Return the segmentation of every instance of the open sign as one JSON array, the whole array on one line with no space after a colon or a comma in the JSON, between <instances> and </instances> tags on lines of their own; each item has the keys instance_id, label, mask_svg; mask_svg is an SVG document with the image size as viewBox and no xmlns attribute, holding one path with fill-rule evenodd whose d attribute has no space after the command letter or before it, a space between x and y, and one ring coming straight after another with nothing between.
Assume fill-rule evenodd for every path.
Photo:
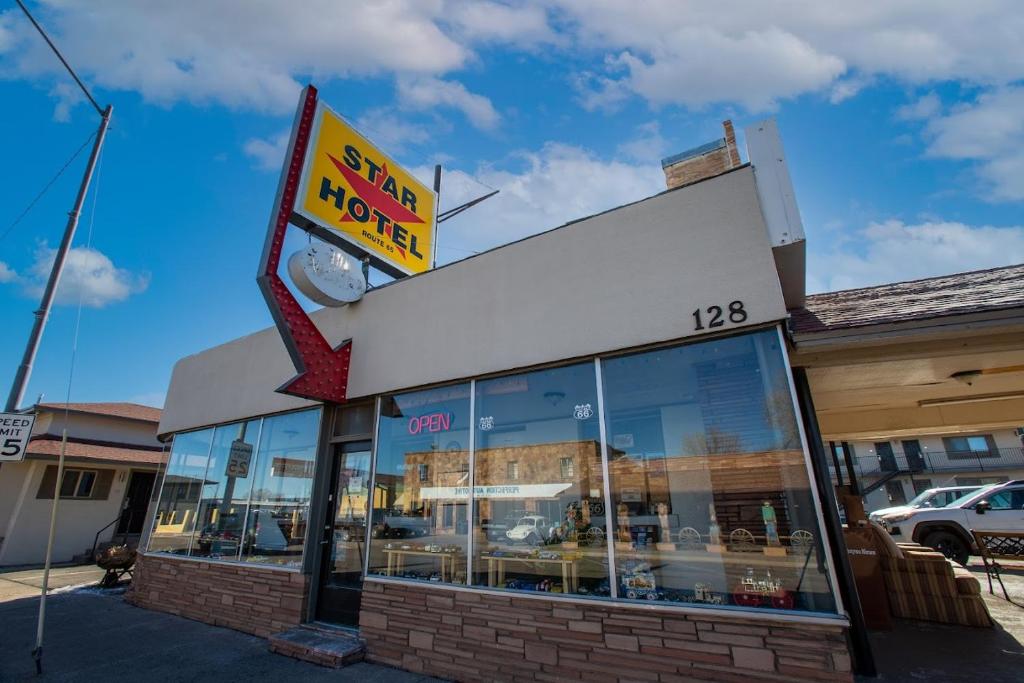
<instances>
[{"instance_id":1,"label":"open sign","mask_svg":"<svg viewBox=\"0 0 1024 683\"><path fill-rule=\"evenodd\" d=\"M437 412L418 416L414 416L410 418L407 426L409 435L417 435L425 431L429 433L436 433L450 430L452 422L452 413L448 412Z\"/></svg>"}]
</instances>

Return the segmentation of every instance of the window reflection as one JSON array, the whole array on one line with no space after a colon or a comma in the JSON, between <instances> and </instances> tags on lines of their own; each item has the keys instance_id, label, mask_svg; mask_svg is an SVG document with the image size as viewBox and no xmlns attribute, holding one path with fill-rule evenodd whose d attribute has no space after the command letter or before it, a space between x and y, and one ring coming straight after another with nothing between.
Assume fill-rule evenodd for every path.
<instances>
[{"instance_id":1,"label":"window reflection","mask_svg":"<svg viewBox=\"0 0 1024 683\"><path fill-rule=\"evenodd\" d=\"M595 371L594 363L582 364L478 382L476 386L476 416L474 560L474 584L493 588L587 595L609 595L606 528Z\"/></svg>"},{"instance_id":2,"label":"window reflection","mask_svg":"<svg viewBox=\"0 0 1024 683\"><path fill-rule=\"evenodd\" d=\"M609 445L609 473L615 517L614 543L620 598L834 612L815 509L778 336L773 330L612 359L602 362Z\"/></svg>"},{"instance_id":3,"label":"window reflection","mask_svg":"<svg viewBox=\"0 0 1024 683\"><path fill-rule=\"evenodd\" d=\"M162 552L223 560L238 560L296 568L301 567L318 439L321 409L312 409L176 435L162 485L160 497L148 548L149 552Z\"/></svg>"},{"instance_id":4,"label":"window reflection","mask_svg":"<svg viewBox=\"0 0 1024 683\"><path fill-rule=\"evenodd\" d=\"M377 465L373 495L369 571L373 574L448 583L466 584L467 509L468 505L470 385L462 384L382 398L378 430Z\"/></svg>"},{"instance_id":5,"label":"window reflection","mask_svg":"<svg viewBox=\"0 0 1024 683\"><path fill-rule=\"evenodd\" d=\"M149 544L149 551L187 555L196 523L196 511L203 487L209 452L214 429L179 434L175 436L164 477Z\"/></svg>"},{"instance_id":6,"label":"window reflection","mask_svg":"<svg viewBox=\"0 0 1024 683\"><path fill-rule=\"evenodd\" d=\"M188 555L218 559L237 559L244 531L245 512L250 490L252 461L260 426L259 420L216 427L208 465L206 469L197 516L197 532Z\"/></svg>"},{"instance_id":7,"label":"window reflection","mask_svg":"<svg viewBox=\"0 0 1024 683\"><path fill-rule=\"evenodd\" d=\"M264 418L252 483L253 488L248 513L245 541L241 557L242 561L286 566L296 568L301 566L304 542L306 535L316 456L321 411L317 409Z\"/></svg>"}]
</instances>

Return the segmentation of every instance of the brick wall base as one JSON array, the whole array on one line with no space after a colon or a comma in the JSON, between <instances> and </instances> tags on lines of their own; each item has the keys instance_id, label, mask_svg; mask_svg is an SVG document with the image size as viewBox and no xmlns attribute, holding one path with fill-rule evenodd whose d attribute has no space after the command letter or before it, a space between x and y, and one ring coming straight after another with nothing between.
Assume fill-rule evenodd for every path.
<instances>
[{"instance_id":1,"label":"brick wall base","mask_svg":"<svg viewBox=\"0 0 1024 683\"><path fill-rule=\"evenodd\" d=\"M302 622L309 578L299 573L242 565L231 565L179 559L162 555L140 555L126 600L137 606L173 614L263 637L294 627Z\"/></svg>"},{"instance_id":2,"label":"brick wall base","mask_svg":"<svg viewBox=\"0 0 1024 683\"><path fill-rule=\"evenodd\" d=\"M842 627L744 619L717 612L683 614L618 604L588 604L451 590L432 586L366 581L362 598L360 627L370 661L461 681L697 681L852 681L851 664Z\"/></svg>"}]
</instances>

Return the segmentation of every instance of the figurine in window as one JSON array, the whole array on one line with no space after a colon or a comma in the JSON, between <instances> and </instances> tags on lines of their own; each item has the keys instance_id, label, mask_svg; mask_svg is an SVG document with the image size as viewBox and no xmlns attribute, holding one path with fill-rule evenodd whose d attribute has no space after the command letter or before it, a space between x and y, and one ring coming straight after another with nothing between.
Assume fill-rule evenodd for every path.
<instances>
[{"instance_id":1,"label":"figurine in window","mask_svg":"<svg viewBox=\"0 0 1024 683\"><path fill-rule=\"evenodd\" d=\"M566 522L565 526L566 536L567 540L575 540L575 536L577 525L577 509L575 503L570 503L566 509Z\"/></svg>"},{"instance_id":2,"label":"figurine in window","mask_svg":"<svg viewBox=\"0 0 1024 683\"><path fill-rule=\"evenodd\" d=\"M766 530L766 540L768 545L773 546L777 546L781 545L777 529L777 520L776 513L770 501L763 501L761 511L762 517Z\"/></svg>"},{"instance_id":3,"label":"figurine in window","mask_svg":"<svg viewBox=\"0 0 1024 683\"><path fill-rule=\"evenodd\" d=\"M619 541L625 543L631 543L630 526L630 519L628 507L625 503L621 502L617 506L617 524Z\"/></svg>"},{"instance_id":4,"label":"figurine in window","mask_svg":"<svg viewBox=\"0 0 1024 683\"><path fill-rule=\"evenodd\" d=\"M717 521L716 512L713 503L709 503L709 513L710 517L709 534L710 544L713 546L721 546L721 529Z\"/></svg>"},{"instance_id":5,"label":"figurine in window","mask_svg":"<svg viewBox=\"0 0 1024 683\"><path fill-rule=\"evenodd\" d=\"M656 506L656 510L660 526L660 543L671 543L671 532L669 526L668 505L663 502L659 502Z\"/></svg>"}]
</instances>

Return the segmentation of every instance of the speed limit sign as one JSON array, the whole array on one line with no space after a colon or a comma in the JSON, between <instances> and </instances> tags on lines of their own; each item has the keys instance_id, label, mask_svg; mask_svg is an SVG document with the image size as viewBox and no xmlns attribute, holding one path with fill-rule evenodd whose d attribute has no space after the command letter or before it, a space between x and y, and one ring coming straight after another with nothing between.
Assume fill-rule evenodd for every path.
<instances>
[{"instance_id":1,"label":"speed limit sign","mask_svg":"<svg viewBox=\"0 0 1024 683\"><path fill-rule=\"evenodd\" d=\"M9 413L0 413L0 462L19 462L23 460L31 434L35 416L31 414Z\"/></svg>"}]
</instances>

